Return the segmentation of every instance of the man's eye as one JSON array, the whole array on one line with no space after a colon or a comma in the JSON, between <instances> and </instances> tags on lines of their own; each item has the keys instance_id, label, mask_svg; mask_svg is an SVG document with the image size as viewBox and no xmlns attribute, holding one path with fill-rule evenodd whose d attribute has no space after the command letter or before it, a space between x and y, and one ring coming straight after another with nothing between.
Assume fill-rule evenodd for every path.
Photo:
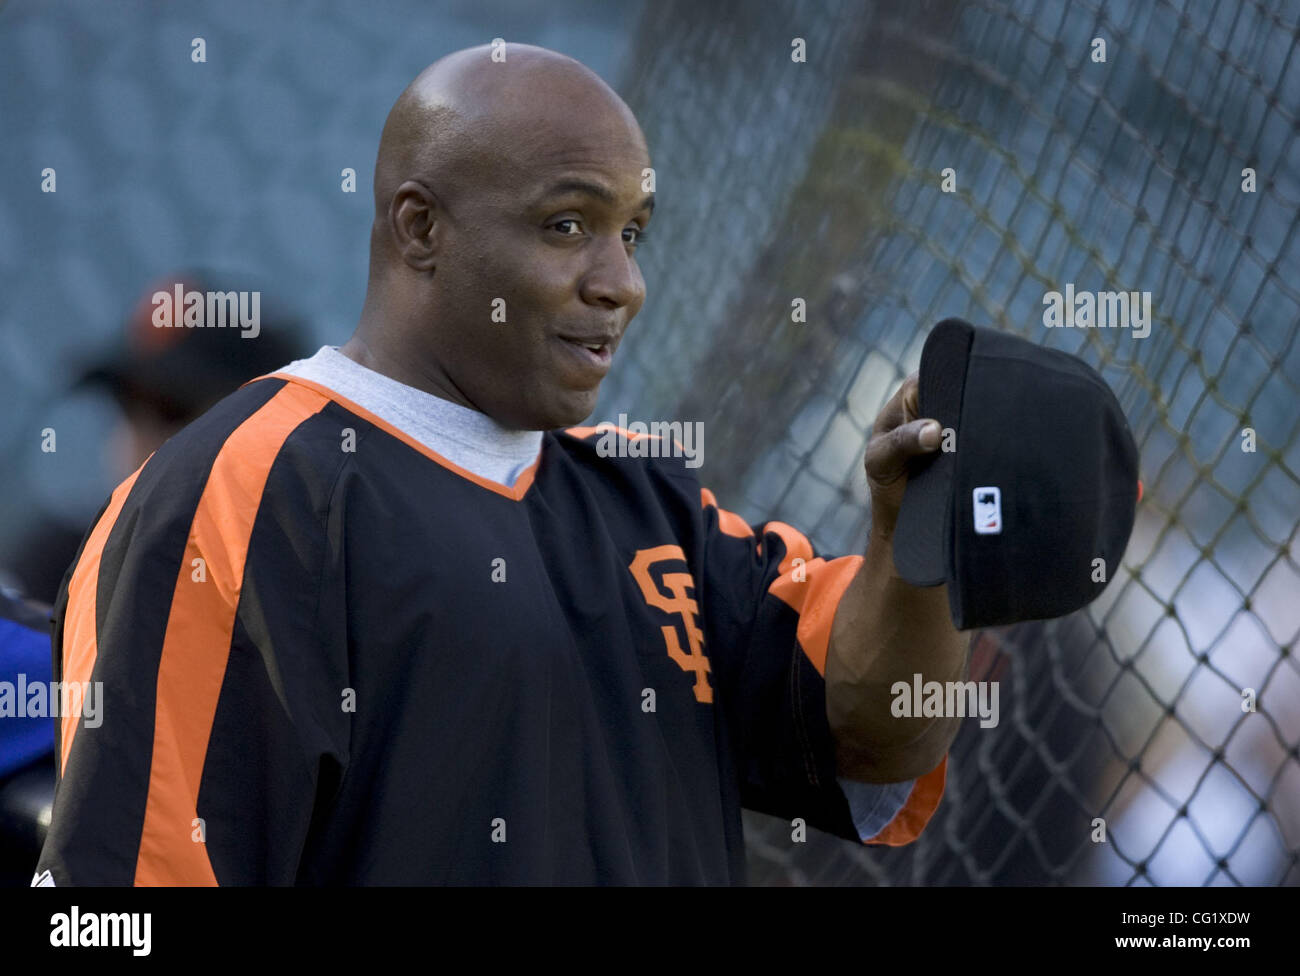
<instances>
[{"instance_id":1,"label":"man's eye","mask_svg":"<svg viewBox=\"0 0 1300 976\"><path fill-rule=\"evenodd\" d=\"M580 226L576 219L563 219L551 225L553 229L557 229L560 233L566 236L574 236L575 232L564 229L566 225L571 225L576 228Z\"/></svg>"},{"instance_id":2,"label":"man's eye","mask_svg":"<svg viewBox=\"0 0 1300 976\"><path fill-rule=\"evenodd\" d=\"M640 246L645 244L648 238L648 232L641 228L635 226L624 229L624 243ZM630 233L632 235L631 239L627 238Z\"/></svg>"}]
</instances>

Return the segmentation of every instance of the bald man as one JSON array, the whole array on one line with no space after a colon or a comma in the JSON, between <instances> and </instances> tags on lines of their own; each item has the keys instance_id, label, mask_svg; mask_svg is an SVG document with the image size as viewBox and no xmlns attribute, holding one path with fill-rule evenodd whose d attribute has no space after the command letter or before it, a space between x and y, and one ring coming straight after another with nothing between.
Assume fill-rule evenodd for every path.
<instances>
[{"instance_id":1,"label":"bald man","mask_svg":"<svg viewBox=\"0 0 1300 976\"><path fill-rule=\"evenodd\" d=\"M630 433L579 427L646 292L634 255L652 215L646 143L628 107L589 69L552 51L513 45L456 52L423 71L392 107L378 148L368 293L352 339L246 385L160 448L106 503L60 593L54 638L63 681L102 682L99 724L58 719L60 785L36 880L42 884L732 884L745 881L742 805L860 843L903 845L918 836L940 800L954 719L892 716L888 691L896 680L963 678L967 642L950 627L944 589L914 590L896 578L888 546L910 458L938 447L937 425L917 416L914 379L884 407L866 454L874 532L865 556L823 559L791 525L751 525L722 507L675 451L646 451Z\"/></svg>"}]
</instances>

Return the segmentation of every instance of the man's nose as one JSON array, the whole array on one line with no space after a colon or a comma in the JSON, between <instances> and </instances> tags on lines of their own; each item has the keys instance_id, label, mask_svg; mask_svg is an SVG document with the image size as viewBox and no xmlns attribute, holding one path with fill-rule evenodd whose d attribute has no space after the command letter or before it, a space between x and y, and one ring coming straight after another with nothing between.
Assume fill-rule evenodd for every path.
<instances>
[{"instance_id":1,"label":"man's nose","mask_svg":"<svg viewBox=\"0 0 1300 976\"><path fill-rule=\"evenodd\" d=\"M603 239L591 250L592 262L582 280L580 287L581 296L585 302L615 308L638 306L644 298L644 281L633 257L628 253L627 248L620 235L616 240Z\"/></svg>"}]
</instances>

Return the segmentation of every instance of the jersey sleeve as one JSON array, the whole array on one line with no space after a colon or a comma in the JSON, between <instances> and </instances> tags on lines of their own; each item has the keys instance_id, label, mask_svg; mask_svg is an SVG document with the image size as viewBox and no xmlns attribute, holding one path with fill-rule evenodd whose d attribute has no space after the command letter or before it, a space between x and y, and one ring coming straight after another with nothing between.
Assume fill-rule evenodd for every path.
<instances>
[{"instance_id":1,"label":"jersey sleeve","mask_svg":"<svg viewBox=\"0 0 1300 976\"><path fill-rule=\"evenodd\" d=\"M862 562L862 556L823 558L800 531L780 521L768 521L754 528L736 514L720 507L711 490L700 490L704 529L704 578L706 643L721 690L719 698L735 744L742 806L786 819L801 818L809 825L841 837L869 844L905 845L918 837L941 801L948 759L919 779L889 784L867 784L837 778L834 741L826 714L825 663L836 607Z\"/></svg>"},{"instance_id":2,"label":"jersey sleeve","mask_svg":"<svg viewBox=\"0 0 1300 976\"><path fill-rule=\"evenodd\" d=\"M55 668L72 705L56 721L57 786L50 828L36 870L57 885L293 885L315 813L330 795L345 768L348 726L339 701L348 684L340 614L343 606L322 513L328 509L328 489L316 487L301 460L280 457L282 443L317 406L293 389L266 402L233 431L174 438L116 490L86 539L55 606ZM216 441L204 452L203 437Z\"/></svg>"}]
</instances>

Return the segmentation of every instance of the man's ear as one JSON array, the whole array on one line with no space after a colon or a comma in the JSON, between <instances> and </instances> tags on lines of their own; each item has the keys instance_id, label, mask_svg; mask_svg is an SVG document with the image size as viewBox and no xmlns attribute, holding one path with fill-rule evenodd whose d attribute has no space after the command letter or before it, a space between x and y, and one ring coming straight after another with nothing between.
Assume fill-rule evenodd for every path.
<instances>
[{"instance_id":1,"label":"man's ear","mask_svg":"<svg viewBox=\"0 0 1300 976\"><path fill-rule=\"evenodd\" d=\"M422 271L432 271L436 266L444 223L443 211L437 196L419 181L408 180L402 183L394 193L389 209L389 223L395 249L409 267Z\"/></svg>"}]
</instances>

